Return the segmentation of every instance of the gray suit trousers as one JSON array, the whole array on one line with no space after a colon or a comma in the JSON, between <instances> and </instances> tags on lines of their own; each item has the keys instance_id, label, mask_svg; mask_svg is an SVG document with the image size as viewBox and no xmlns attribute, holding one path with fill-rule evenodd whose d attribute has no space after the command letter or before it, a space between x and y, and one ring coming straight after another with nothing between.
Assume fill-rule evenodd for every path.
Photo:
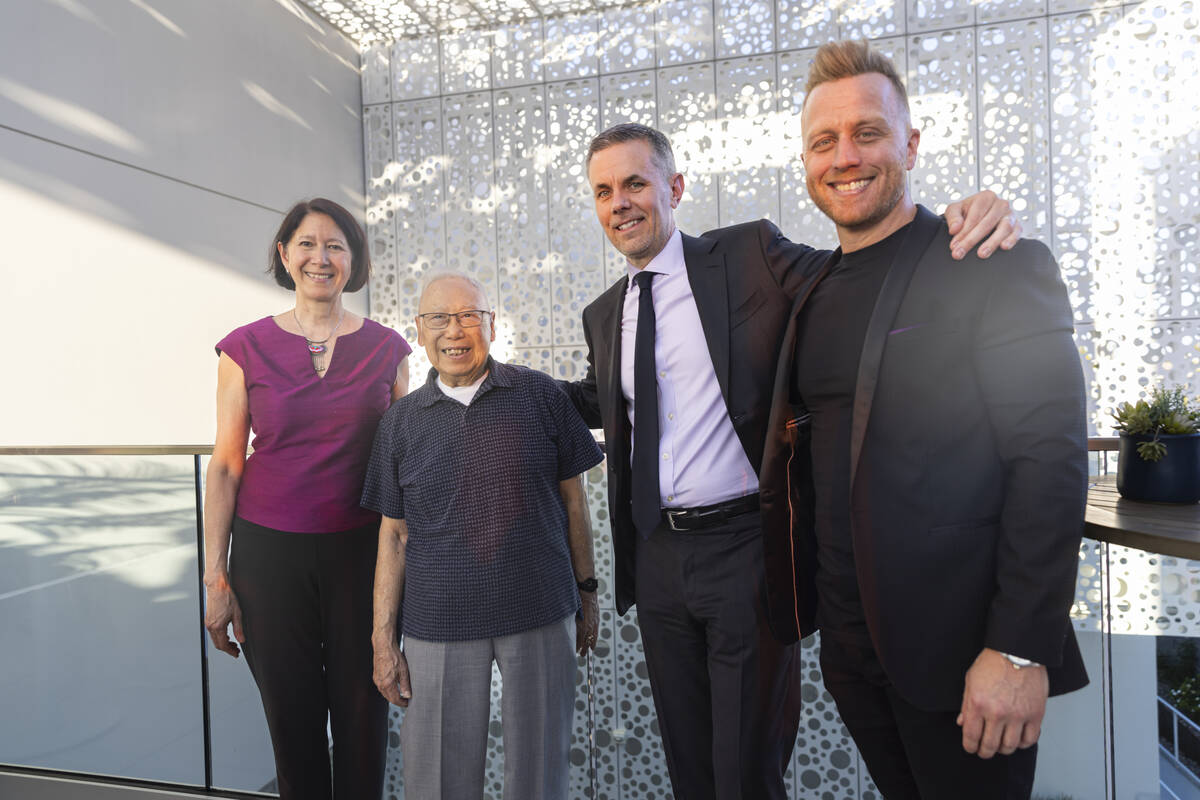
<instances>
[{"instance_id":1,"label":"gray suit trousers","mask_svg":"<svg viewBox=\"0 0 1200 800\"><path fill-rule=\"evenodd\" d=\"M576 671L574 616L550 625L498 638L440 643L405 637L404 645L412 686L412 698L402 721L401 740L405 796L410 800L479 800L484 789L493 659L502 675L501 707L504 755L504 800L566 800L568 793L568 759L572 732Z\"/></svg>"}]
</instances>

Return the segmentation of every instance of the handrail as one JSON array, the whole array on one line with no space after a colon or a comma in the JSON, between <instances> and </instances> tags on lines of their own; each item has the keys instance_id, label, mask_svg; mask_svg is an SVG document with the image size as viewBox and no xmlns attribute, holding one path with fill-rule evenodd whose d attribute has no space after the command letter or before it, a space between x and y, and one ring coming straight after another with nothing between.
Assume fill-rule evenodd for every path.
<instances>
[{"instance_id":1,"label":"handrail","mask_svg":"<svg viewBox=\"0 0 1200 800\"><path fill-rule=\"evenodd\" d=\"M158 456L162 455L191 456L194 460L194 471L196 483L196 513L197 581L203 572L202 501L200 491L201 457L211 454L213 447L209 445L170 444L166 445L132 445L0 446L0 456ZM251 797L255 795L216 790L213 786L208 677L207 672L207 643L203 623L203 588L201 584L198 588L199 603L199 619L195 634L199 638L205 747L205 787L186 787L170 784L171 788L221 797ZM1173 751L1178 754L1180 728L1185 736L1200 736L1200 726L1177 709L1168 701L1161 697L1157 700L1173 713ZM12 765L0 764L0 774L7 770L70 777L70 773L50 769L40 770ZM1101 451L1113 449L1104 445L1120 441L1114 438L1089 438L1088 451ZM1171 750L1164 749L1164 753L1171 754ZM119 784L121 779L111 779Z\"/></svg>"},{"instance_id":2,"label":"handrail","mask_svg":"<svg viewBox=\"0 0 1200 800\"><path fill-rule=\"evenodd\" d=\"M0 456L17 455L130 455L134 456L145 455L212 455L213 445L55 445L53 446L0 446Z\"/></svg>"},{"instance_id":3,"label":"handrail","mask_svg":"<svg viewBox=\"0 0 1200 800\"><path fill-rule=\"evenodd\" d=\"M1195 731L1195 735L1200 735L1200 726L1192 720L1162 696L1156 696L1158 703L1166 708L1172 714L1171 727L1171 746L1169 750L1160 743L1158 747L1174 761L1177 768L1185 770L1195 779L1200 779L1200 775L1189 765L1180 758L1180 748L1179 735L1180 721Z\"/></svg>"},{"instance_id":4,"label":"handrail","mask_svg":"<svg viewBox=\"0 0 1200 800\"><path fill-rule=\"evenodd\" d=\"M0 446L0 456L13 455L212 455L213 445L175 445L74 445ZM1117 449L1119 438L1113 437L1088 437L1088 451L1112 451ZM604 443L601 439L598 443L603 449Z\"/></svg>"},{"instance_id":5,"label":"handrail","mask_svg":"<svg viewBox=\"0 0 1200 800\"><path fill-rule=\"evenodd\" d=\"M1178 718L1182 720L1186 725L1192 728L1200 735L1200 725L1193 720L1167 700L1161 696L1156 696L1157 702L1163 705Z\"/></svg>"}]
</instances>

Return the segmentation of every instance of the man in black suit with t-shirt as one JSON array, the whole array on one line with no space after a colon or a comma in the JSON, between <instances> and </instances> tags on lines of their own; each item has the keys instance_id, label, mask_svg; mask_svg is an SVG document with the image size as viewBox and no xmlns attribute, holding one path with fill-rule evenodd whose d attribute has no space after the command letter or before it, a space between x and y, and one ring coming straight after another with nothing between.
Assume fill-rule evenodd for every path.
<instances>
[{"instance_id":1,"label":"man in black suit with t-shirt","mask_svg":"<svg viewBox=\"0 0 1200 800\"><path fill-rule=\"evenodd\" d=\"M762 476L764 535L775 549L817 554L791 561L816 595L798 594L794 610L803 630L820 627L823 678L877 785L888 800L1028 798L1032 789L1037 741L1047 696L1077 689L1088 681L1068 616L1073 597L1086 491L1085 404L1071 309L1056 263L1043 244L1025 239L990 261L955 262L945 253L950 236L943 221L912 201L905 177L916 161L920 133L911 127L904 86L890 61L863 42L838 42L819 49L810 74L802 119L807 187L817 206L836 223L840 246L797 300L783 343Z\"/></svg>"}]
</instances>

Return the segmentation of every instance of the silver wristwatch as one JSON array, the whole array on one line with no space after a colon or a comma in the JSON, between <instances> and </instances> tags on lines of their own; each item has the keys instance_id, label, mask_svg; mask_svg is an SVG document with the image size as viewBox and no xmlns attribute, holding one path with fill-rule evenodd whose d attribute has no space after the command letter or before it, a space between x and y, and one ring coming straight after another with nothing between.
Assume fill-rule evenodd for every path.
<instances>
[{"instance_id":1,"label":"silver wristwatch","mask_svg":"<svg viewBox=\"0 0 1200 800\"><path fill-rule=\"evenodd\" d=\"M1024 668L1042 666L1042 665L1029 659L1006 653L999 653L1012 664L1013 668L1019 670Z\"/></svg>"}]
</instances>

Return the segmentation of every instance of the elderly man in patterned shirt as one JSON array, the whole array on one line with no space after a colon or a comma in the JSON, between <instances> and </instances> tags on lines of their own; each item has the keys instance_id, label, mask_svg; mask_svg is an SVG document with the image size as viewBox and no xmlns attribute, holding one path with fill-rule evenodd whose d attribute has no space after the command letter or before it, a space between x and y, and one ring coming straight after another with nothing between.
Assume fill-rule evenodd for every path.
<instances>
[{"instance_id":1,"label":"elderly man in patterned shirt","mask_svg":"<svg viewBox=\"0 0 1200 800\"><path fill-rule=\"evenodd\" d=\"M581 418L549 376L523 367L497 362L488 355L496 321L482 286L465 274L441 273L425 284L416 321L419 339L433 366L425 385L395 403L383 417L374 445L361 504L382 514L374 594L374 681L388 701L407 708L401 730L406 796L413 800L479 798L483 789L493 659L503 676L502 710L505 757L504 799L561 800L568 795L568 762L575 689L575 656L595 646L598 619L591 533L581 474L601 461L602 454Z\"/></svg>"}]
</instances>

